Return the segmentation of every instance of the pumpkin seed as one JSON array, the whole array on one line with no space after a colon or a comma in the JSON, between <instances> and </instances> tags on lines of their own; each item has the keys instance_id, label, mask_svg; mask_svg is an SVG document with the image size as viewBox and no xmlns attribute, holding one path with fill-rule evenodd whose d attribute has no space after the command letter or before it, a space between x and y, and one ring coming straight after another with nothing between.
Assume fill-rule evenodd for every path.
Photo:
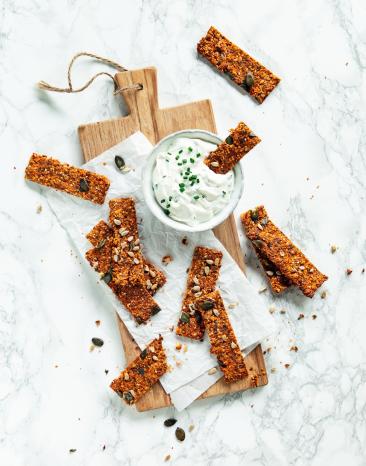
<instances>
[{"instance_id":1,"label":"pumpkin seed","mask_svg":"<svg viewBox=\"0 0 366 466\"><path fill-rule=\"evenodd\" d=\"M87 180L82 178L80 181L79 188L80 192L88 192L89 190L89 186Z\"/></svg>"},{"instance_id":2,"label":"pumpkin seed","mask_svg":"<svg viewBox=\"0 0 366 466\"><path fill-rule=\"evenodd\" d=\"M226 143L230 145L234 144L233 143L233 139L231 135L229 135L225 140Z\"/></svg>"},{"instance_id":3,"label":"pumpkin seed","mask_svg":"<svg viewBox=\"0 0 366 466\"><path fill-rule=\"evenodd\" d=\"M257 210L251 210L250 212L250 216L252 220L253 221L257 221L259 217L258 212Z\"/></svg>"},{"instance_id":4,"label":"pumpkin seed","mask_svg":"<svg viewBox=\"0 0 366 466\"><path fill-rule=\"evenodd\" d=\"M141 374L139 375L144 375L145 371L145 370L144 368L140 368L140 367L136 369L137 373Z\"/></svg>"},{"instance_id":5,"label":"pumpkin seed","mask_svg":"<svg viewBox=\"0 0 366 466\"><path fill-rule=\"evenodd\" d=\"M177 427L175 432L176 438L180 441L184 441L185 437L185 431L181 428Z\"/></svg>"},{"instance_id":6,"label":"pumpkin seed","mask_svg":"<svg viewBox=\"0 0 366 466\"><path fill-rule=\"evenodd\" d=\"M164 421L164 425L167 427L170 427L174 425L177 421L175 418L169 418Z\"/></svg>"},{"instance_id":7,"label":"pumpkin seed","mask_svg":"<svg viewBox=\"0 0 366 466\"><path fill-rule=\"evenodd\" d=\"M252 73L248 72L242 84L242 87L248 92L250 91L252 86L253 86L254 82L254 77Z\"/></svg>"},{"instance_id":8,"label":"pumpkin seed","mask_svg":"<svg viewBox=\"0 0 366 466\"><path fill-rule=\"evenodd\" d=\"M126 401L128 402L132 402L134 398L134 397L131 392L132 391L126 391L128 392L124 392L123 396Z\"/></svg>"},{"instance_id":9,"label":"pumpkin seed","mask_svg":"<svg viewBox=\"0 0 366 466\"><path fill-rule=\"evenodd\" d=\"M214 303L211 301L207 300L205 301L201 304L201 308L204 310L206 310L213 309L214 307Z\"/></svg>"},{"instance_id":10,"label":"pumpkin seed","mask_svg":"<svg viewBox=\"0 0 366 466\"><path fill-rule=\"evenodd\" d=\"M145 348L140 354L140 358L143 359L145 359L147 355L147 349Z\"/></svg>"},{"instance_id":11,"label":"pumpkin seed","mask_svg":"<svg viewBox=\"0 0 366 466\"><path fill-rule=\"evenodd\" d=\"M114 160L116 165L119 170L122 170L125 166L125 162L123 158L121 156L117 155L116 155Z\"/></svg>"},{"instance_id":12,"label":"pumpkin seed","mask_svg":"<svg viewBox=\"0 0 366 466\"><path fill-rule=\"evenodd\" d=\"M93 338L91 339L93 340L91 340L94 345L98 347L102 347L104 345L104 341L102 339L95 337Z\"/></svg>"},{"instance_id":13,"label":"pumpkin seed","mask_svg":"<svg viewBox=\"0 0 366 466\"><path fill-rule=\"evenodd\" d=\"M111 282L112 278L112 273L110 272L108 272L103 275L102 280L107 284L109 284Z\"/></svg>"},{"instance_id":14,"label":"pumpkin seed","mask_svg":"<svg viewBox=\"0 0 366 466\"><path fill-rule=\"evenodd\" d=\"M161 308L157 305L156 305L152 308L151 313L153 315L155 315L161 311ZM152 287L153 289L154 284Z\"/></svg>"},{"instance_id":15,"label":"pumpkin seed","mask_svg":"<svg viewBox=\"0 0 366 466\"><path fill-rule=\"evenodd\" d=\"M185 323L189 323L190 319L188 314L184 312L183 311L180 317L180 320Z\"/></svg>"}]
</instances>

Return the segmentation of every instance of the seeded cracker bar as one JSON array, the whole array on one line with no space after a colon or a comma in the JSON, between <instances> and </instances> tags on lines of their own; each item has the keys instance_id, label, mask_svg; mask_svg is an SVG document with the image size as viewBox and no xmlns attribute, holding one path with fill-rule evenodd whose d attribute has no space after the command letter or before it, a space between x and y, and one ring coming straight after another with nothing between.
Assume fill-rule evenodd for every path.
<instances>
[{"instance_id":1,"label":"seeded cracker bar","mask_svg":"<svg viewBox=\"0 0 366 466\"><path fill-rule=\"evenodd\" d=\"M211 347L210 352L216 355L219 366L224 375L225 381L229 383L243 379L248 375L243 356L240 349L219 291L215 291L198 300L197 305L201 312L204 324L209 336Z\"/></svg>"},{"instance_id":2,"label":"seeded cracker bar","mask_svg":"<svg viewBox=\"0 0 366 466\"><path fill-rule=\"evenodd\" d=\"M101 274L104 281L112 290L139 324L147 321L149 317L156 314L161 310L146 288L146 282L137 230L137 223L134 202L130 197L125 199L114 199L110 201L111 234L86 253L86 258L94 269ZM94 241L98 231L106 228L100 222L87 236Z\"/></svg>"},{"instance_id":3,"label":"seeded cracker bar","mask_svg":"<svg viewBox=\"0 0 366 466\"><path fill-rule=\"evenodd\" d=\"M164 350L162 343L163 339L160 335L159 339L154 339L126 369L121 372L120 376L113 381L110 386L127 404L131 405L136 403L159 379L166 372L168 367Z\"/></svg>"},{"instance_id":4,"label":"seeded cracker bar","mask_svg":"<svg viewBox=\"0 0 366 466\"><path fill-rule=\"evenodd\" d=\"M213 172L220 174L225 174L231 170L243 157L261 141L250 129L249 127L242 122L240 122L236 128L231 130L229 135L222 144L221 144L212 152L207 156L204 162Z\"/></svg>"},{"instance_id":5,"label":"seeded cracker bar","mask_svg":"<svg viewBox=\"0 0 366 466\"><path fill-rule=\"evenodd\" d=\"M202 339L204 335L204 326L201 315L196 306L195 303L198 298L214 291L218 277L222 259L222 253L216 250L198 246L194 251L191 267L188 274L187 285L182 307L182 312L176 330L176 334L185 337L198 340Z\"/></svg>"},{"instance_id":6,"label":"seeded cracker bar","mask_svg":"<svg viewBox=\"0 0 366 466\"><path fill-rule=\"evenodd\" d=\"M304 255L269 219L265 207L261 206L242 214L241 219L243 225L247 236L255 245L266 259L273 263L282 275L294 285L298 286L305 296L312 297L317 290L327 278L327 277L318 270Z\"/></svg>"},{"instance_id":7,"label":"seeded cracker bar","mask_svg":"<svg viewBox=\"0 0 366 466\"><path fill-rule=\"evenodd\" d=\"M49 187L53 188L98 204L103 204L110 185L110 183L107 177L79 168L74 167L68 164L61 164L58 160L42 155L34 153L31 157L25 172L25 178L33 182Z\"/></svg>"},{"instance_id":8,"label":"seeded cracker bar","mask_svg":"<svg viewBox=\"0 0 366 466\"><path fill-rule=\"evenodd\" d=\"M159 269L153 264L149 262L143 257L144 273L146 288L152 296L153 295L166 283L166 278L163 272ZM100 247L105 244L108 240L109 247L109 251L107 256L111 257L112 251L112 245L110 241L111 234L113 236L113 231L106 222L102 220L87 234L87 238L91 243L95 247Z\"/></svg>"},{"instance_id":9,"label":"seeded cracker bar","mask_svg":"<svg viewBox=\"0 0 366 466\"><path fill-rule=\"evenodd\" d=\"M222 35L217 29L211 26L205 37L200 40L197 46L197 51L213 65L218 70L224 73L233 81L245 90L256 99L258 103L262 103L265 99L279 83L280 79L248 54Z\"/></svg>"}]
</instances>

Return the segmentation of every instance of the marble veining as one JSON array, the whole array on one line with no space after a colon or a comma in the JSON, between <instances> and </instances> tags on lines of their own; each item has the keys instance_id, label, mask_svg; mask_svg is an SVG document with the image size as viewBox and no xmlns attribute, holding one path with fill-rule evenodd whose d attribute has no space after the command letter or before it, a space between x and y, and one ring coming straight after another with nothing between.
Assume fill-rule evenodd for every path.
<instances>
[{"instance_id":1,"label":"marble veining","mask_svg":"<svg viewBox=\"0 0 366 466\"><path fill-rule=\"evenodd\" d=\"M5 466L82 465L113 465L151 466L164 464L208 466L235 465L339 465L360 466L366 464L366 312L366 281L365 160L365 130L366 6L363 0L283 0L234 0L229 4L221 0L137 0L133 2L70 0L44 2L0 1L0 138L1 142L0 207L0 464ZM66 235L51 212L40 189L30 189L23 181L24 168L32 151L50 154L77 165L83 162L75 128L82 123L112 118L128 111L119 97L113 97L111 82L101 78L86 92L74 95L44 94L33 86L40 79L59 86L66 85L66 66L73 53L85 50L108 56L129 68L153 65L158 68L160 106L169 106L204 98L211 98L220 135L242 118L263 140L243 162L245 189L236 214L263 202L272 217L329 278L323 288L327 295L307 299L293 289L278 298L265 291L262 295L280 330L263 343L270 384L261 389L195 403L178 416L173 408L141 414L122 405L107 385L125 363L114 314L86 272ZM279 87L261 107L239 92L196 57L195 44L212 24L283 78ZM240 234L250 282L260 290L266 283L246 239ZM102 66L84 61L75 66L75 84L81 84ZM176 441L173 428L164 428L162 420L175 415L187 434L184 443ZM90 339L96 335L106 341L102 349L89 352ZM333 244L338 248L334 254L329 251Z\"/></svg>"}]
</instances>

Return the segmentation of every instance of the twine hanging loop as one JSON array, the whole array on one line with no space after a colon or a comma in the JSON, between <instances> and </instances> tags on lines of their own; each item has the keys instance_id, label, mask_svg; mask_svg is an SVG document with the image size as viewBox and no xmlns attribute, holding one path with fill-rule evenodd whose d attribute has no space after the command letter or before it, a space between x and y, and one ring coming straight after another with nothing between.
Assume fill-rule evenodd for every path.
<instances>
[{"instance_id":1,"label":"twine hanging loop","mask_svg":"<svg viewBox=\"0 0 366 466\"><path fill-rule=\"evenodd\" d=\"M86 52L80 52L73 57L69 64L67 74L68 83L68 87L64 88L57 87L49 84L44 81L40 81L37 83L37 87L42 90L62 93L75 93L82 92L92 84L96 78L102 75L108 76L113 81L114 85L114 93L115 95L126 90L139 90L143 89L143 85L139 83L135 84L132 84L123 88L119 88L116 80L114 76L107 72L100 72L96 74L91 78L82 86L79 88L74 89L72 82L71 75L71 71L74 63L79 57L84 56L88 57L93 58L116 69L121 72L127 71L128 70L116 62L111 60L92 53Z\"/></svg>"}]
</instances>

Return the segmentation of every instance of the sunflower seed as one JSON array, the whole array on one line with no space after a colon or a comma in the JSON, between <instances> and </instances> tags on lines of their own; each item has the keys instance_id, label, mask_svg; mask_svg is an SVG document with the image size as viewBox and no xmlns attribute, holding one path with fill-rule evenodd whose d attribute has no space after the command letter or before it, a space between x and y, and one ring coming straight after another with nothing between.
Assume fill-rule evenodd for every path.
<instances>
[{"instance_id":1,"label":"sunflower seed","mask_svg":"<svg viewBox=\"0 0 366 466\"><path fill-rule=\"evenodd\" d=\"M242 84L243 88L248 92L250 91L254 83L254 77L252 73L248 72Z\"/></svg>"},{"instance_id":2,"label":"sunflower seed","mask_svg":"<svg viewBox=\"0 0 366 466\"><path fill-rule=\"evenodd\" d=\"M220 258L216 258L214 262L216 266L219 266L220 262Z\"/></svg>"},{"instance_id":3,"label":"sunflower seed","mask_svg":"<svg viewBox=\"0 0 366 466\"><path fill-rule=\"evenodd\" d=\"M175 433L176 438L180 441L184 441L185 437L185 431L181 428L177 427Z\"/></svg>"},{"instance_id":4,"label":"sunflower seed","mask_svg":"<svg viewBox=\"0 0 366 466\"><path fill-rule=\"evenodd\" d=\"M205 262L209 265L213 265L214 263L214 261L210 259L206 259L206 261Z\"/></svg>"},{"instance_id":5,"label":"sunflower seed","mask_svg":"<svg viewBox=\"0 0 366 466\"><path fill-rule=\"evenodd\" d=\"M226 334L223 334L221 337L223 341L227 341L227 337L228 338Z\"/></svg>"},{"instance_id":6,"label":"sunflower seed","mask_svg":"<svg viewBox=\"0 0 366 466\"><path fill-rule=\"evenodd\" d=\"M155 278L156 277L156 273L152 270L149 270L149 273L152 278Z\"/></svg>"},{"instance_id":7,"label":"sunflower seed","mask_svg":"<svg viewBox=\"0 0 366 466\"><path fill-rule=\"evenodd\" d=\"M210 271L210 269L207 265L206 267L205 265L204 270L205 275L209 275Z\"/></svg>"},{"instance_id":8,"label":"sunflower seed","mask_svg":"<svg viewBox=\"0 0 366 466\"><path fill-rule=\"evenodd\" d=\"M192 287L192 291L196 292L200 291L200 287L201 286L197 285Z\"/></svg>"},{"instance_id":9,"label":"sunflower seed","mask_svg":"<svg viewBox=\"0 0 366 466\"><path fill-rule=\"evenodd\" d=\"M122 174L123 173L127 173L131 171L131 167L125 166L125 167L121 169Z\"/></svg>"},{"instance_id":10,"label":"sunflower seed","mask_svg":"<svg viewBox=\"0 0 366 466\"><path fill-rule=\"evenodd\" d=\"M218 370L214 367L215 368L211 368L208 372L208 375L212 375L216 373L217 371Z\"/></svg>"},{"instance_id":11,"label":"sunflower seed","mask_svg":"<svg viewBox=\"0 0 366 466\"><path fill-rule=\"evenodd\" d=\"M119 234L123 237L127 235L128 233L128 231L123 228L119 229Z\"/></svg>"},{"instance_id":12,"label":"sunflower seed","mask_svg":"<svg viewBox=\"0 0 366 466\"><path fill-rule=\"evenodd\" d=\"M114 262L118 262L119 258L119 256L118 255L114 255L113 258Z\"/></svg>"},{"instance_id":13,"label":"sunflower seed","mask_svg":"<svg viewBox=\"0 0 366 466\"><path fill-rule=\"evenodd\" d=\"M131 251L127 251L128 256L133 257L134 257L134 253Z\"/></svg>"},{"instance_id":14,"label":"sunflower seed","mask_svg":"<svg viewBox=\"0 0 366 466\"><path fill-rule=\"evenodd\" d=\"M285 255L284 251L281 250L279 253L281 257L284 257Z\"/></svg>"},{"instance_id":15,"label":"sunflower seed","mask_svg":"<svg viewBox=\"0 0 366 466\"><path fill-rule=\"evenodd\" d=\"M232 349L235 349L237 346L238 345L234 342L231 342L230 345Z\"/></svg>"},{"instance_id":16,"label":"sunflower seed","mask_svg":"<svg viewBox=\"0 0 366 466\"><path fill-rule=\"evenodd\" d=\"M126 372L124 375L124 380L127 381L130 379L129 374Z\"/></svg>"},{"instance_id":17,"label":"sunflower seed","mask_svg":"<svg viewBox=\"0 0 366 466\"><path fill-rule=\"evenodd\" d=\"M269 276L273 276L275 274L271 271L269 270L265 272L267 273L266 274Z\"/></svg>"},{"instance_id":18,"label":"sunflower seed","mask_svg":"<svg viewBox=\"0 0 366 466\"><path fill-rule=\"evenodd\" d=\"M133 261L137 266L140 262L137 258L134 258Z\"/></svg>"},{"instance_id":19,"label":"sunflower seed","mask_svg":"<svg viewBox=\"0 0 366 466\"><path fill-rule=\"evenodd\" d=\"M199 285L199 281L197 277L195 275L192 280L194 284Z\"/></svg>"},{"instance_id":20,"label":"sunflower seed","mask_svg":"<svg viewBox=\"0 0 366 466\"><path fill-rule=\"evenodd\" d=\"M213 310L212 308L212 312L217 318L220 314L218 310L214 308Z\"/></svg>"},{"instance_id":21,"label":"sunflower seed","mask_svg":"<svg viewBox=\"0 0 366 466\"><path fill-rule=\"evenodd\" d=\"M213 167L219 167L219 163L215 161L216 162L211 162L210 166L211 165Z\"/></svg>"},{"instance_id":22,"label":"sunflower seed","mask_svg":"<svg viewBox=\"0 0 366 466\"><path fill-rule=\"evenodd\" d=\"M263 230L263 226L259 223L258 222L257 227L258 229Z\"/></svg>"},{"instance_id":23,"label":"sunflower seed","mask_svg":"<svg viewBox=\"0 0 366 466\"><path fill-rule=\"evenodd\" d=\"M96 247L97 249L101 249L105 244L106 243L106 239L103 239L99 241Z\"/></svg>"},{"instance_id":24,"label":"sunflower seed","mask_svg":"<svg viewBox=\"0 0 366 466\"><path fill-rule=\"evenodd\" d=\"M156 283L152 285L151 288L152 290L156 290L158 286L158 284Z\"/></svg>"},{"instance_id":25,"label":"sunflower seed","mask_svg":"<svg viewBox=\"0 0 366 466\"><path fill-rule=\"evenodd\" d=\"M202 293L201 291L194 293L194 296L198 298L199 297L203 294Z\"/></svg>"},{"instance_id":26,"label":"sunflower seed","mask_svg":"<svg viewBox=\"0 0 366 466\"><path fill-rule=\"evenodd\" d=\"M123 158L121 156L117 155L116 155L114 160L116 165L119 170L123 169L125 166L125 162Z\"/></svg>"},{"instance_id":27,"label":"sunflower seed","mask_svg":"<svg viewBox=\"0 0 366 466\"><path fill-rule=\"evenodd\" d=\"M79 188L80 192L88 192L89 190L89 186L87 180L82 178L80 181Z\"/></svg>"},{"instance_id":28,"label":"sunflower seed","mask_svg":"<svg viewBox=\"0 0 366 466\"><path fill-rule=\"evenodd\" d=\"M254 138L255 136L255 134L252 130L249 134L250 139L251 138Z\"/></svg>"},{"instance_id":29,"label":"sunflower seed","mask_svg":"<svg viewBox=\"0 0 366 466\"><path fill-rule=\"evenodd\" d=\"M128 243L129 242L133 241L134 237L133 236L129 236L127 239Z\"/></svg>"},{"instance_id":30,"label":"sunflower seed","mask_svg":"<svg viewBox=\"0 0 366 466\"><path fill-rule=\"evenodd\" d=\"M113 221L116 226L120 226L121 225L121 221L118 219L116 217Z\"/></svg>"},{"instance_id":31,"label":"sunflower seed","mask_svg":"<svg viewBox=\"0 0 366 466\"><path fill-rule=\"evenodd\" d=\"M152 285L151 281L150 280L146 280L146 283L147 289L150 289Z\"/></svg>"},{"instance_id":32,"label":"sunflower seed","mask_svg":"<svg viewBox=\"0 0 366 466\"><path fill-rule=\"evenodd\" d=\"M152 358L154 361L158 361L159 358L157 357L159 356L153 355Z\"/></svg>"}]
</instances>

